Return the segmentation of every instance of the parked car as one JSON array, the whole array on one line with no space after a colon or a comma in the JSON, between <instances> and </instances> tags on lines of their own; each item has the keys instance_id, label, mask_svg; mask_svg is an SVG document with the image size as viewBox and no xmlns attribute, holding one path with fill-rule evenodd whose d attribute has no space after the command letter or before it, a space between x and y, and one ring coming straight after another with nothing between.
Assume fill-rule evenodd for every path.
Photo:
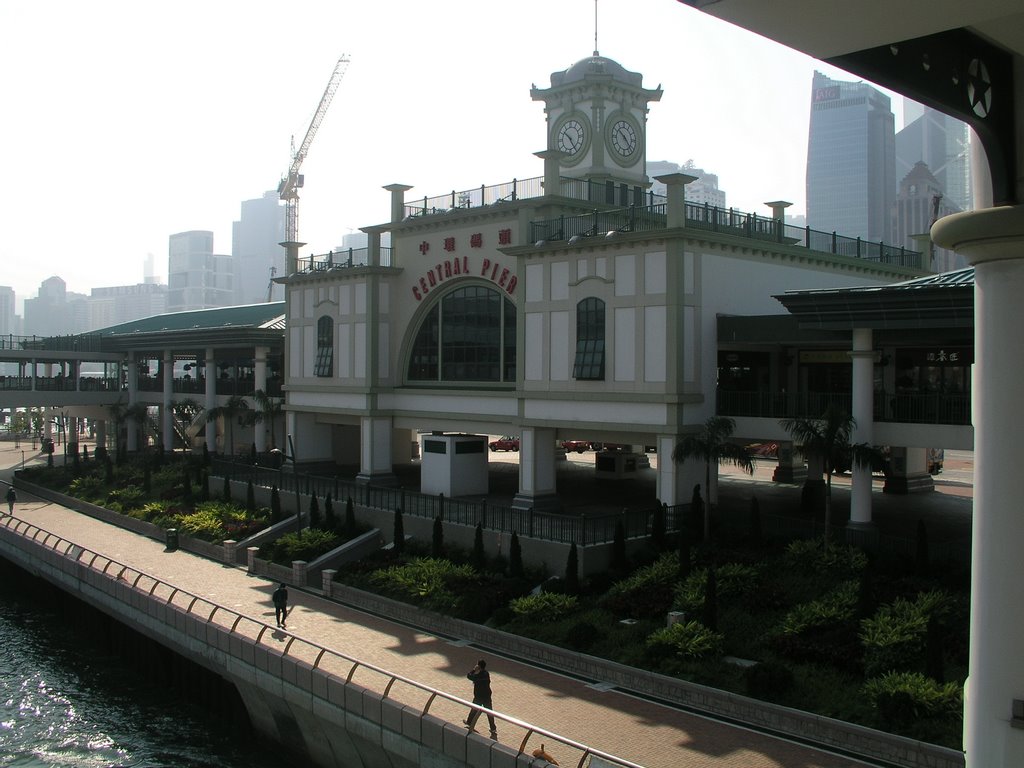
<instances>
[{"instance_id":1,"label":"parked car","mask_svg":"<svg viewBox=\"0 0 1024 768\"><path fill-rule=\"evenodd\" d=\"M561 447L568 452L574 452L583 453L590 449L590 444L588 441L574 440L565 440L561 442Z\"/></svg>"},{"instance_id":2,"label":"parked car","mask_svg":"<svg viewBox=\"0 0 1024 768\"><path fill-rule=\"evenodd\" d=\"M509 451L518 452L520 448L520 439L516 436L505 435L489 443L489 448L492 452L501 451Z\"/></svg>"}]
</instances>

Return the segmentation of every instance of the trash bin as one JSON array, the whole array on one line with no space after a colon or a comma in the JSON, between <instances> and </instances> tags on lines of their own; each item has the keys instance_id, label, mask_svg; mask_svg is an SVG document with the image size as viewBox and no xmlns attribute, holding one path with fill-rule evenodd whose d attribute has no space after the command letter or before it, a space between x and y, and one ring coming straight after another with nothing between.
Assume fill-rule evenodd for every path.
<instances>
[{"instance_id":1,"label":"trash bin","mask_svg":"<svg viewBox=\"0 0 1024 768\"><path fill-rule=\"evenodd\" d=\"M177 528L171 528L166 530L166 551L176 551L179 545L178 532Z\"/></svg>"}]
</instances>

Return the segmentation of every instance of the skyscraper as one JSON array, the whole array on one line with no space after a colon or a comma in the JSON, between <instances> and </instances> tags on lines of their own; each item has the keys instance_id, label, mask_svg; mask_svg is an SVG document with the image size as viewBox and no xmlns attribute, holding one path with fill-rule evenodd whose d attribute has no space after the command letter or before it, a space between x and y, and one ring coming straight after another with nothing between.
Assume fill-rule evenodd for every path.
<instances>
[{"instance_id":1,"label":"skyscraper","mask_svg":"<svg viewBox=\"0 0 1024 768\"><path fill-rule=\"evenodd\" d=\"M943 272L961 268L966 265L964 257L951 251L937 247L914 237L928 235L933 221L960 210L944 195L942 186L931 172L926 163L919 161L901 181L900 186L893 209L892 224L893 228L887 242L913 250L921 251L926 246L930 251L924 265L937 272Z\"/></svg>"},{"instance_id":2,"label":"skyscraper","mask_svg":"<svg viewBox=\"0 0 1024 768\"><path fill-rule=\"evenodd\" d=\"M276 191L267 191L262 197L241 202L241 218L232 224L232 255L234 271L234 304L249 304L267 301L272 269L276 275L284 275L284 250L280 244L285 238L285 210ZM283 298L282 288L275 287L276 296L270 298Z\"/></svg>"},{"instance_id":3,"label":"skyscraper","mask_svg":"<svg viewBox=\"0 0 1024 768\"><path fill-rule=\"evenodd\" d=\"M902 179L913 170L917 162L925 162L938 184L943 195L956 210L969 210L973 209L970 171L969 132L966 124L935 110L905 99L904 112L904 128L895 135L895 153L897 178Z\"/></svg>"},{"instance_id":4,"label":"skyscraper","mask_svg":"<svg viewBox=\"0 0 1024 768\"><path fill-rule=\"evenodd\" d=\"M666 191L663 183L656 181L653 177L673 173L685 173L698 178L685 186L684 195L686 201L702 205L706 204L721 208L726 208L726 192L718 188L718 176L695 166L694 162L691 158L682 165L666 161L648 161L648 173L652 178L651 191L659 195L665 195Z\"/></svg>"},{"instance_id":5,"label":"skyscraper","mask_svg":"<svg viewBox=\"0 0 1024 768\"><path fill-rule=\"evenodd\" d=\"M179 311L230 306L233 302L231 256L213 254L213 233L209 231L190 231L170 235L169 240L167 311Z\"/></svg>"},{"instance_id":6,"label":"skyscraper","mask_svg":"<svg viewBox=\"0 0 1024 768\"><path fill-rule=\"evenodd\" d=\"M889 97L866 83L836 81L816 71L813 80L809 130L806 188L808 226L814 229L877 242L888 238L891 209L896 192L894 120Z\"/></svg>"}]
</instances>

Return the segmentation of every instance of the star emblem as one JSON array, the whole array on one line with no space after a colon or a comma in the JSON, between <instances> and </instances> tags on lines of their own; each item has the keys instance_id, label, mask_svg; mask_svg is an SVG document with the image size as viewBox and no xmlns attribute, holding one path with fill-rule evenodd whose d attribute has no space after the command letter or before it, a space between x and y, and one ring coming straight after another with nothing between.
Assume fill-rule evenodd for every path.
<instances>
[{"instance_id":1,"label":"star emblem","mask_svg":"<svg viewBox=\"0 0 1024 768\"><path fill-rule=\"evenodd\" d=\"M992 95L991 80L986 66L982 60L974 59L969 64L967 74L967 96L973 112L980 118L986 118L991 109Z\"/></svg>"}]
</instances>

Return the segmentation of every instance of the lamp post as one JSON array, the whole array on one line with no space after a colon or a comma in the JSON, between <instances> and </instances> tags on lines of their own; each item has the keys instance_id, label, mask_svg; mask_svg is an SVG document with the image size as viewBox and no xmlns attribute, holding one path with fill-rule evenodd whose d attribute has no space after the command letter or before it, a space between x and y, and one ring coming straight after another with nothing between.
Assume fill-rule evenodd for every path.
<instances>
[{"instance_id":1,"label":"lamp post","mask_svg":"<svg viewBox=\"0 0 1024 768\"><path fill-rule=\"evenodd\" d=\"M22 457L21 467L23 471L25 468L25 451L23 450L21 451Z\"/></svg>"}]
</instances>

